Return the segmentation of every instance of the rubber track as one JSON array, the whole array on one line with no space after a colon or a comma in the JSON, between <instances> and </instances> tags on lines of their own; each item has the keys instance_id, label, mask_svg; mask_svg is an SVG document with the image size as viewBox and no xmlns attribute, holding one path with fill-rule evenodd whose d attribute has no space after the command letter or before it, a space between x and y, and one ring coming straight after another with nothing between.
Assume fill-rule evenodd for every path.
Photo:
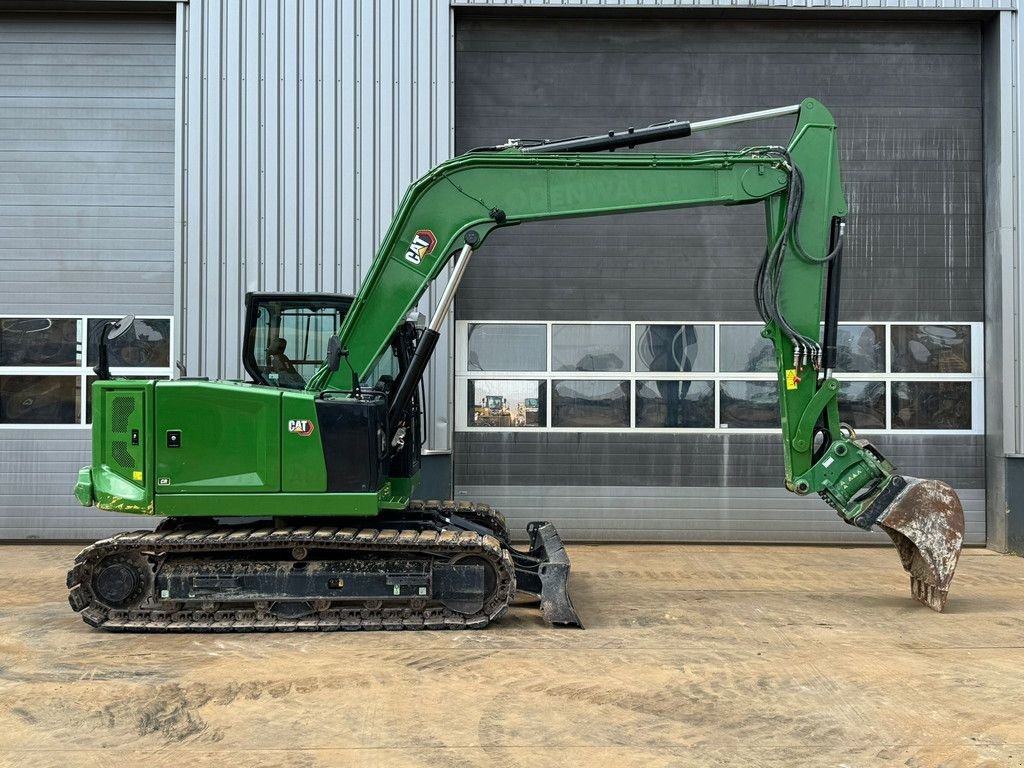
<instances>
[{"instance_id":1,"label":"rubber track","mask_svg":"<svg viewBox=\"0 0 1024 768\"><path fill-rule=\"evenodd\" d=\"M217 528L163 532L138 531L119 534L89 546L80 553L67 577L70 605L89 625L109 631L164 632L214 632L442 629L482 628L505 613L516 590L514 567L510 555L497 538L468 531L433 531L324 527L273 528L268 526L224 526ZM106 607L93 597L91 587L92 570L103 558L113 555L154 557L165 554L187 555L229 551L239 552L299 548L394 555L425 554L447 559L462 555L474 555L488 558L498 575L496 592L480 612L466 616L436 604L418 608L412 603L395 607L389 600L382 608L348 607L328 607L301 618L281 618L255 606L236 607L200 606L169 611L158 602L143 597L141 607L123 610ZM151 579L148 590L155 589Z\"/></svg>"}]
</instances>

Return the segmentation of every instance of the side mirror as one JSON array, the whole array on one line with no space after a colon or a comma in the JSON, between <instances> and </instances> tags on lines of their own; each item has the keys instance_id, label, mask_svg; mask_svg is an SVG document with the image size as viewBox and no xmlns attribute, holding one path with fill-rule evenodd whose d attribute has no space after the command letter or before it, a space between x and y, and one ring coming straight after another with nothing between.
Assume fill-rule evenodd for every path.
<instances>
[{"instance_id":1,"label":"side mirror","mask_svg":"<svg viewBox=\"0 0 1024 768\"><path fill-rule=\"evenodd\" d=\"M361 399L361 392L359 379L356 372L348 361L349 354L348 350L342 348L340 340L336 335L332 335L328 342L328 346L326 363L328 368L332 373L338 371L340 367L340 363L343 358L348 362L352 377L352 394L355 399Z\"/></svg>"},{"instance_id":2,"label":"side mirror","mask_svg":"<svg viewBox=\"0 0 1024 768\"><path fill-rule=\"evenodd\" d=\"M98 364L93 369L99 379L106 380L111 378L109 369L108 346L109 341L117 338L130 329L134 322L134 315L129 314L117 321L107 322L101 330L98 347Z\"/></svg>"},{"instance_id":3,"label":"side mirror","mask_svg":"<svg viewBox=\"0 0 1024 768\"><path fill-rule=\"evenodd\" d=\"M328 344L326 364L331 373L339 371L341 358L346 355L342 349L340 340L336 335L332 335L329 339Z\"/></svg>"}]
</instances>

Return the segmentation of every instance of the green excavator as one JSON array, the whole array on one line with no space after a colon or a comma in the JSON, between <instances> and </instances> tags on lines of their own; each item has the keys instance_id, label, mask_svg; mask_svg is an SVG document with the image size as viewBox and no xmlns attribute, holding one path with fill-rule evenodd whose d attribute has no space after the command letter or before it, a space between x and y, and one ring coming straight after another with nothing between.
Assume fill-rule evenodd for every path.
<instances>
[{"instance_id":1,"label":"green excavator","mask_svg":"<svg viewBox=\"0 0 1024 768\"><path fill-rule=\"evenodd\" d=\"M91 627L125 631L231 631L480 628L503 615L519 592L539 598L543 618L552 624L581 626L568 592L569 561L554 525L538 521L528 525L528 544L517 549L501 514L484 504L415 501L423 431L421 380L471 256L495 229L539 220L697 206L763 204L768 243L754 281L754 300L776 354L786 488L799 496L817 493L849 524L868 530L877 525L891 537L910 576L912 597L941 612L963 543L963 515L959 498L946 483L903 476L877 449L840 421L835 377L840 272L847 207L840 182L835 122L825 106L810 98L797 105L692 123L672 121L637 129L551 141L518 141L476 149L441 164L410 185L357 296L254 293L247 296L243 365L251 381L113 380L106 362L106 344L129 326L131 317L104 327L93 393L93 463L80 471L74 494L84 506L164 518L156 529L117 534L83 549L68 574L69 602ZM613 152L738 123L794 115L797 123L788 145L686 154ZM414 310L429 286L455 260L430 322L423 322Z\"/></svg>"}]
</instances>

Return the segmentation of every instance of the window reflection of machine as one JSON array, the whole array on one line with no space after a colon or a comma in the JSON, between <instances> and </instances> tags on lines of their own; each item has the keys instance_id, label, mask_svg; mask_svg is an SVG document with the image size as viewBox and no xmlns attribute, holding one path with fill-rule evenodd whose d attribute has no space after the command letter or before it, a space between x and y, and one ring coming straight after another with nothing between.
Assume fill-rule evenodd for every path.
<instances>
[{"instance_id":1,"label":"window reflection of machine","mask_svg":"<svg viewBox=\"0 0 1024 768\"><path fill-rule=\"evenodd\" d=\"M524 407L523 426L540 426L539 415L539 398L526 398L524 402Z\"/></svg>"},{"instance_id":2,"label":"window reflection of machine","mask_svg":"<svg viewBox=\"0 0 1024 768\"><path fill-rule=\"evenodd\" d=\"M692 325L647 325L637 342L638 361L645 365L647 370L659 372L693 372L698 349L696 328ZM687 401L693 381L685 380L659 380L654 382L660 394L664 409L664 419L660 426L671 427L688 427L707 426L702 414L692 412L687 407Z\"/></svg>"},{"instance_id":3,"label":"window reflection of machine","mask_svg":"<svg viewBox=\"0 0 1024 768\"><path fill-rule=\"evenodd\" d=\"M515 424L513 414L508 405L507 398L499 395L485 395L482 404L475 406L474 421L477 426L488 427L504 427L518 426L522 424Z\"/></svg>"},{"instance_id":4,"label":"window reflection of machine","mask_svg":"<svg viewBox=\"0 0 1024 768\"><path fill-rule=\"evenodd\" d=\"M971 368L969 336L963 336L953 327L941 325L915 325L911 326L893 326L893 364L895 369L907 372L963 373L969 373Z\"/></svg>"}]
</instances>

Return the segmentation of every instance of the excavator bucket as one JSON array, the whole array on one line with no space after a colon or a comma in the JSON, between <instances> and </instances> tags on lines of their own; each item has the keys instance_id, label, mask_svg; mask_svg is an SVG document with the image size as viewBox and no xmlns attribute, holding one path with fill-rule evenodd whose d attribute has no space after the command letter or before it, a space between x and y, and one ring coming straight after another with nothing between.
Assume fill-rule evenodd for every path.
<instances>
[{"instance_id":1,"label":"excavator bucket","mask_svg":"<svg viewBox=\"0 0 1024 768\"><path fill-rule=\"evenodd\" d=\"M962 545L964 532L964 520L961 502L954 489L942 481L906 478L907 484L876 523L891 537L899 553L904 568L910 575L912 597L937 612L943 611Z\"/></svg>"}]
</instances>

